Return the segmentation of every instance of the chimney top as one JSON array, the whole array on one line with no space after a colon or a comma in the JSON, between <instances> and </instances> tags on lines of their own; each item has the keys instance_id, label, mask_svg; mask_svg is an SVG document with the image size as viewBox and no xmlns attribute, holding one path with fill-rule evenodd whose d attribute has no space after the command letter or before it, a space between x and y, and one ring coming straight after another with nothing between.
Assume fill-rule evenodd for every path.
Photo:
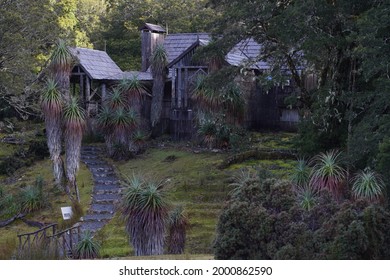
<instances>
[{"instance_id":1,"label":"chimney top","mask_svg":"<svg viewBox=\"0 0 390 280\"><path fill-rule=\"evenodd\" d=\"M149 23L146 23L141 27L138 29L144 32L149 31L149 32L158 33L166 33L166 30L162 27L159 25L157 25Z\"/></svg>"}]
</instances>

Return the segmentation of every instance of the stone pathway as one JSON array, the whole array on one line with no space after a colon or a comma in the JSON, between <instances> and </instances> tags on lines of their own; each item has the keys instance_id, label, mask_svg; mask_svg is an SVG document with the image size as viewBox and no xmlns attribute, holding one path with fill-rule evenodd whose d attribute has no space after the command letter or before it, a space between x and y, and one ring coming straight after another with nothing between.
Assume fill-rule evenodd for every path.
<instances>
[{"instance_id":1,"label":"stone pathway","mask_svg":"<svg viewBox=\"0 0 390 280\"><path fill-rule=\"evenodd\" d=\"M122 188L120 184L120 181L111 165L100 157L104 152L101 148L93 146L83 146L81 152L81 161L85 163L91 172L93 177L93 186L92 199L90 207L83 219L81 227L82 232L89 230L93 235L105 225L114 215L116 210L116 206L120 199Z\"/></svg>"}]
</instances>

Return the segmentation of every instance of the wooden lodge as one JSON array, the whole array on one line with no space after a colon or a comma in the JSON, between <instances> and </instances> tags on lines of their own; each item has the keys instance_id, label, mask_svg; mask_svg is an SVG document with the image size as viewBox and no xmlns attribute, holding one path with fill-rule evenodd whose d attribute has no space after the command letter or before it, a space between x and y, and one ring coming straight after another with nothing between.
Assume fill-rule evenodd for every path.
<instances>
[{"instance_id":1,"label":"wooden lodge","mask_svg":"<svg viewBox=\"0 0 390 280\"><path fill-rule=\"evenodd\" d=\"M156 44L163 44L167 53L169 74L164 89L163 109L160 123L153 133L158 134L170 134L173 139L190 139L194 132L194 102L191 98L192 88L196 79L197 75L208 75L208 66L194 62L192 58L197 48L208 44L211 39L210 35L205 33L190 33L168 34L160 25L146 24L140 28L142 45L142 62L141 71L122 71L109 56L106 52L102 51L83 48L72 48L72 54L78 58L78 63L73 69L71 76L71 83L73 91L81 95L89 116L94 116L105 99L109 88L121 80L135 76L144 83L147 88L151 89L153 81L150 67L149 58ZM245 124L248 129L280 129L287 130L294 129L299 119L297 110L288 108L284 104L284 98L293 92L292 84L288 83L271 89L265 92L255 81L247 87L250 88L249 103L246 110ZM250 60L256 59L262 47L252 39L248 39L237 44L225 57L226 63L238 67ZM255 75L259 75L271 69L266 62L261 61L252 64L249 70ZM150 117L150 98L143 103L142 116L147 119Z\"/></svg>"}]
</instances>

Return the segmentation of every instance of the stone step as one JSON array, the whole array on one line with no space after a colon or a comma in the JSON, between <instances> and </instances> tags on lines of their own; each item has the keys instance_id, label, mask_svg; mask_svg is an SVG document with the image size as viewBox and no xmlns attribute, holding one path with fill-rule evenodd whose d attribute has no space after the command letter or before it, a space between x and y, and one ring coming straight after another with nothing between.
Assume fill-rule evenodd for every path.
<instances>
[{"instance_id":1,"label":"stone step","mask_svg":"<svg viewBox=\"0 0 390 280\"><path fill-rule=\"evenodd\" d=\"M88 166L96 166L106 164L103 160L97 159L82 159L80 160Z\"/></svg>"},{"instance_id":2,"label":"stone step","mask_svg":"<svg viewBox=\"0 0 390 280\"><path fill-rule=\"evenodd\" d=\"M100 213L96 214L88 214L83 217L83 221L85 222L96 221L109 221L113 216L113 214L109 213Z\"/></svg>"},{"instance_id":3,"label":"stone step","mask_svg":"<svg viewBox=\"0 0 390 280\"><path fill-rule=\"evenodd\" d=\"M116 175L114 171L93 171L92 173L94 178L103 178L112 177L116 177Z\"/></svg>"},{"instance_id":4,"label":"stone step","mask_svg":"<svg viewBox=\"0 0 390 280\"><path fill-rule=\"evenodd\" d=\"M94 204L95 203L108 203L106 204L118 202L121 198L122 197L118 194L110 194L104 193L106 194L94 194L92 198Z\"/></svg>"},{"instance_id":5,"label":"stone step","mask_svg":"<svg viewBox=\"0 0 390 280\"><path fill-rule=\"evenodd\" d=\"M122 192L123 188L119 185L95 185L93 189L93 194L98 194L111 193L115 193L117 194Z\"/></svg>"},{"instance_id":6,"label":"stone step","mask_svg":"<svg viewBox=\"0 0 390 280\"><path fill-rule=\"evenodd\" d=\"M97 185L108 185L119 184L120 182L120 180L116 177L111 176L109 177L94 177L94 183Z\"/></svg>"},{"instance_id":7,"label":"stone step","mask_svg":"<svg viewBox=\"0 0 390 280\"><path fill-rule=\"evenodd\" d=\"M89 168L91 171L92 172L113 172L114 170L113 168L108 165L104 164L100 164L102 165L94 165L89 167Z\"/></svg>"},{"instance_id":8,"label":"stone step","mask_svg":"<svg viewBox=\"0 0 390 280\"><path fill-rule=\"evenodd\" d=\"M112 213L112 214L116 211L116 207L112 204L107 204L95 203L91 205L89 211L88 209L88 213L96 213L94 214L102 213L100 214L107 213Z\"/></svg>"},{"instance_id":9,"label":"stone step","mask_svg":"<svg viewBox=\"0 0 390 280\"><path fill-rule=\"evenodd\" d=\"M81 158L82 160L89 159L99 159L100 157L98 155L94 154L87 154L81 153Z\"/></svg>"},{"instance_id":10,"label":"stone step","mask_svg":"<svg viewBox=\"0 0 390 280\"><path fill-rule=\"evenodd\" d=\"M106 223L106 221L86 221L82 223L81 227L81 231L83 232L87 230L88 230L93 233L101 229Z\"/></svg>"},{"instance_id":11,"label":"stone step","mask_svg":"<svg viewBox=\"0 0 390 280\"><path fill-rule=\"evenodd\" d=\"M83 146L81 149L81 151L88 151L101 152L103 149L101 147L91 146Z\"/></svg>"}]
</instances>

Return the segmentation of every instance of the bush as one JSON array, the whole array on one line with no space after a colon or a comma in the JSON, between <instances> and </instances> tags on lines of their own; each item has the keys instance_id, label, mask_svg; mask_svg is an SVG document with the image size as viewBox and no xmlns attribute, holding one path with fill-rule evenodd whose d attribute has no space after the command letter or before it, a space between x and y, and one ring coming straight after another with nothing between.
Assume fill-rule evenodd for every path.
<instances>
[{"instance_id":1,"label":"bush","mask_svg":"<svg viewBox=\"0 0 390 280\"><path fill-rule=\"evenodd\" d=\"M91 231L86 231L79 242L76 247L76 253L75 251L76 258L81 259L94 259L99 257L100 253L100 246L93 238L90 232Z\"/></svg>"},{"instance_id":2,"label":"bush","mask_svg":"<svg viewBox=\"0 0 390 280\"><path fill-rule=\"evenodd\" d=\"M355 201L346 200L342 203L337 203L329 192L320 192L310 207L305 207L298 195L295 195L289 182L273 179L266 179L241 187L239 192L235 192L227 202L217 225L217 235L214 246L216 259L390 259L390 213L380 205L361 200Z\"/></svg>"}]
</instances>

